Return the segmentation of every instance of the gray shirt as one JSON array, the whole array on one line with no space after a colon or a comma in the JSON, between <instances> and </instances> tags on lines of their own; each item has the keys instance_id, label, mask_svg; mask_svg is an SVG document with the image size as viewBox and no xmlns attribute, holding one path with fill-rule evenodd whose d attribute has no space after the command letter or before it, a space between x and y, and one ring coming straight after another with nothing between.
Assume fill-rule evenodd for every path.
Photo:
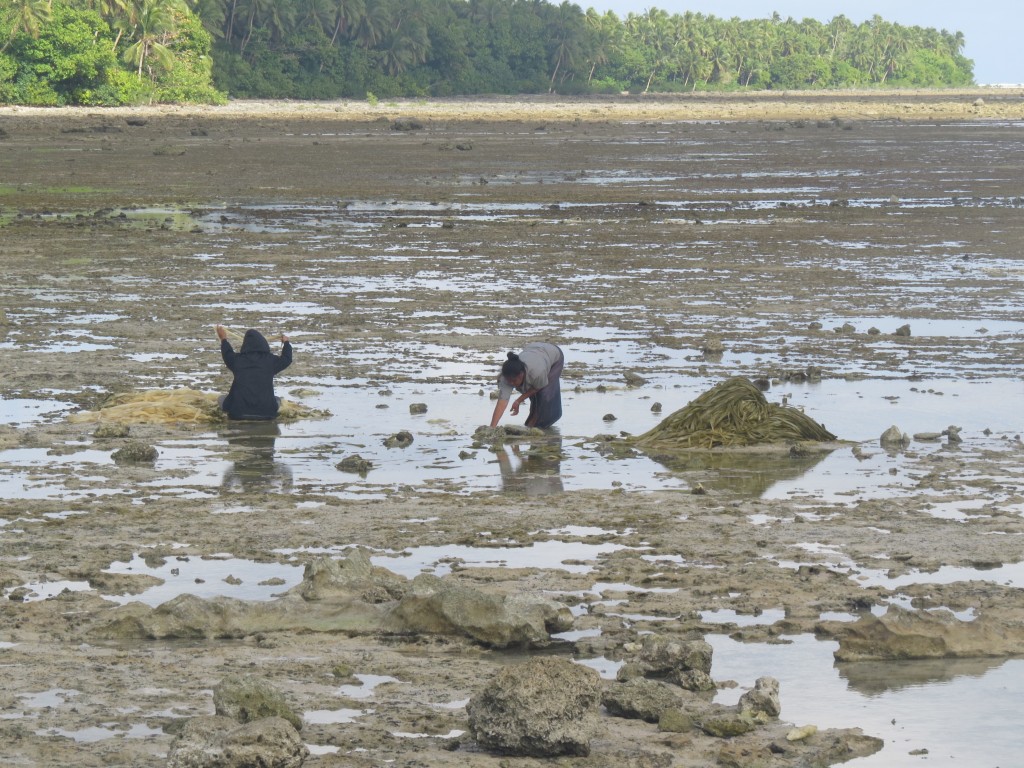
<instances>
[{"instance_id":1,"label":"gray shirt","mask_svg":"<svg viewBox=\"0 0 1024 768\"><path fill-rule=\"evenodd\" d=\"M499 400L510 400L515 390L523 393L541 389L548 385L548 375L551 368L560 358L560 350L556 345L545 342L531 342L524 347L518 356L526 368L523 384L515 388L505 380L503 376L498 378Z\"/></svg>"}]
</instances>

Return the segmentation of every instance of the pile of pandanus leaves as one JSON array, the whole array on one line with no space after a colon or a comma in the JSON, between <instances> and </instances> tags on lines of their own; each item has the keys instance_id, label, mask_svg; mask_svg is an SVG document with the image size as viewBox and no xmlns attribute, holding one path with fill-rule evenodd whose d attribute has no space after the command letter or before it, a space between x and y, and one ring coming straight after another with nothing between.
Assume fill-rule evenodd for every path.
<instances>
[{"instance_id":1,"label":"pile of pandanus leaves","mask_svg":"<svg viewBox=\"0 0 1024 768\"><path fill-rule=\"evenodd\" d=\"M796 408L769 403L759 389L746 378L733 377L718 384L663 420L651 430L633 439L633 444L646 451L663 451L738 447L790 441L830 442L836 440L836 436Z\"/></svg>"},{"instance_id":2,"label":"pile of pandanus leaves","mask_svg":"<svg viewBox=\"0 0 1024 768\"><path fill-rule=\"evenodd\" d=\"M77 423L102 422L114 422L130 424L166 424L187 423L196 424L224 422L228 417L220 408L217 394L202 392L186 388L167 390L156 390L116 394L107 399L98 410L77 413L70 416L69 421ZM288 421L306 418L323 418L326 414L303 405L282 399L277 420Z\"/></svg>"}]
</instances>

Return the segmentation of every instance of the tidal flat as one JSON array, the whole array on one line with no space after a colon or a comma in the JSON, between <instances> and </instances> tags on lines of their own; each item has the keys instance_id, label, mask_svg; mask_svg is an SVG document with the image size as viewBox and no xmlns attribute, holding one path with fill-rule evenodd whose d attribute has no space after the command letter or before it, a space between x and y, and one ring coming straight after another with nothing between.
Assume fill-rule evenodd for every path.
<instances>
[{"instance_id":1,"label":"tidal flat","mask_svg":"<svg viewBox=\"0 0 1024 768\"><path fill-rule=\"evenodd\" d=\"M550 760L489 754L468 736L466 705L502 669L545 654L597 668L608 688L643 638L704 639L715 649L707 700L729 707L763 675L780 680L781 725L874 736L885 744L872 754L819 751L815 759L864 767L1014 765L1024 741L1011 715L1024 690L1024 443L1024 92L992 90L710 97L230 104L224 108L46 109L0 107L0 658L0 765L165 766L185 719L213 714L212 688L241 672L269 682L302 714L307 766L535 766ZM280 424L133 424L127 437L105 437L76 418L118 393L181 388L223 393L229 384L213 330L215 324L291 337L296 362L278 377L278 393L323 415ZM730 375L766 381L768 401L800 408L840 438L822 451L793 446L663 456L609 449L620 438L640 434ZM569 607L573 628L502 648L458 626L428 632L379 619L421 573L496 600L528 593ZM602 731L573 766L636 766L793 765L800 756L775 749L778 728L724 740L700 730L674 732L601 710ZM543 438L481 441L474 432L491 417L493 382L504 354L538 338L565 349L564 419ZM310 570L358 551L388 573L388 591L310 600ZM156 448L155 462L120 464L112 455L131 440ZM159 608L193 594L197 612L172 623ZM891 425L909 438L898 448L879 439ZM353 454L369 462L365 473L338 467ZM403 429L413 437L404 448L384 444Z\"/></svg>"}]
</instances>

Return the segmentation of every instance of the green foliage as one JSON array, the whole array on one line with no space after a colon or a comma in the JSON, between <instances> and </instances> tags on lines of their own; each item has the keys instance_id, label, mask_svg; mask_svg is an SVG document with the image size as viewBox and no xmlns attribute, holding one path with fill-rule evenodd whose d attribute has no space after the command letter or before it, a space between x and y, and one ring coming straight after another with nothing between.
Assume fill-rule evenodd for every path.
<instances>
[{"instance_id":1,"label":"green foliage","mask_svg":"<svg viewBox=\"0 0 1024 768\"><path fill-rule=\"evenodd\" d=\"M110 73L118 67L113 53L112 36L106 23L95 12L74 10L66 6L54 5L50 19L39 25L37 37L22 31L13 35L6 54L15 64L13 69L7 64L0 73L0 87L6 95L5 100L18 103L49 106L69 104L94 104L117 103L105 101Z\"/></svg>"},{"instance_id":2,"label":"green foliage","mask_svg":"<svg viewBox=\"0 0 1024 768\"><path fill-rule=\"evenodd\" d=\"M832 69L827 60L804 53L796 53L779 59L772 64L770 72L771 88L788 90L795 89L825 88L831 85Z\"/></svg>"},{"instance_id":3,"label":"green foliage","mask_svg":"<svg viewBox=\"0 0 1024 768\"><path fill-rule=\"evenodd\" d=\"M909 54L897 82L908 87L928 87L961 86L969 85L971 81L964 66L953 58L942 56L932 50L918 50Z\"/></svg>"},{"instance_id":4,"label":"green foliage","mask_svg":"<svg viewBox=\"0 0 1024 768\"><path fill-rule=\"evenodd\" d=\"M169 62L154 79L153 100L164 103L201 103L220 104L226 102L226 96L214 88L212 81L212 70L213 60L211 56L212 38L197 17L190 14L177 18L174 37L168 41L167 49L171 55Z\"/></svg>"},{"instance_id":5,"label":"green foliage","mask_svg":"<svg viewBox=\"0 0 1024 768\"><path fill-rule=\"evenodd\" d=\"M782 19L724 19L692 12L672 13L653 8L621 18L564 1L534 0L127 0L6 0L7 8L0 11L0 100L51 105L195 101L220 103L227 93L243 98L323 99L473 94L667 92L772 88L789 89L884 86L933 87L970 85L973 80L973 63L962 56L964 41L961 34L893 24L877 16L857 25L841 15L827 21Z\"/></svg>"},{"instance_id":6,"label":"green foliage","mask_svg":"<svg viewBox=\"0 0 1024 768\"><path fill-rule=\"evenodd\" d=\"M0 101L36 105L106 105L192 101L219 103L226 99L211 84L210 35L201 22L176 0L144 0L134 11L151 10L148 28L141 21L132 26L130 16L110 16L117 29L96 11L54 0L47 15L32 31L13 29L0 59Z\"/></svg>"}]
</instances>

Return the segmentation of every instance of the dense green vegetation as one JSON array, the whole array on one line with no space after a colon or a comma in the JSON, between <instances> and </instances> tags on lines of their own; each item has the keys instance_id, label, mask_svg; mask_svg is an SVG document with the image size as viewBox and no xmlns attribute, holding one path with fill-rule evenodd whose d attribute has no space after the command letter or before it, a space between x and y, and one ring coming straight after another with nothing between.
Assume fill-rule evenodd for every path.
<instances>
[{"instance_id":1,"label":"dense green vegetation","mask_svg":"<svg viewBox=\"0 0 1024 768\"><path fill-rule=\"evenodd\" d=\"M104 104L223 100L226 94L243 98L326 99L556 92L563 94L711 90L867 87L947 87L973 84L973 63L963 56L962 34L890 23L878 16L857 25L841 14L827 22L773 17L753 20L725 19L695 13L671 14L655 8L623 18L566 2L556 5L543 0L0 0L0 102L31 104Z\"/></svg>"}]
</instances>

